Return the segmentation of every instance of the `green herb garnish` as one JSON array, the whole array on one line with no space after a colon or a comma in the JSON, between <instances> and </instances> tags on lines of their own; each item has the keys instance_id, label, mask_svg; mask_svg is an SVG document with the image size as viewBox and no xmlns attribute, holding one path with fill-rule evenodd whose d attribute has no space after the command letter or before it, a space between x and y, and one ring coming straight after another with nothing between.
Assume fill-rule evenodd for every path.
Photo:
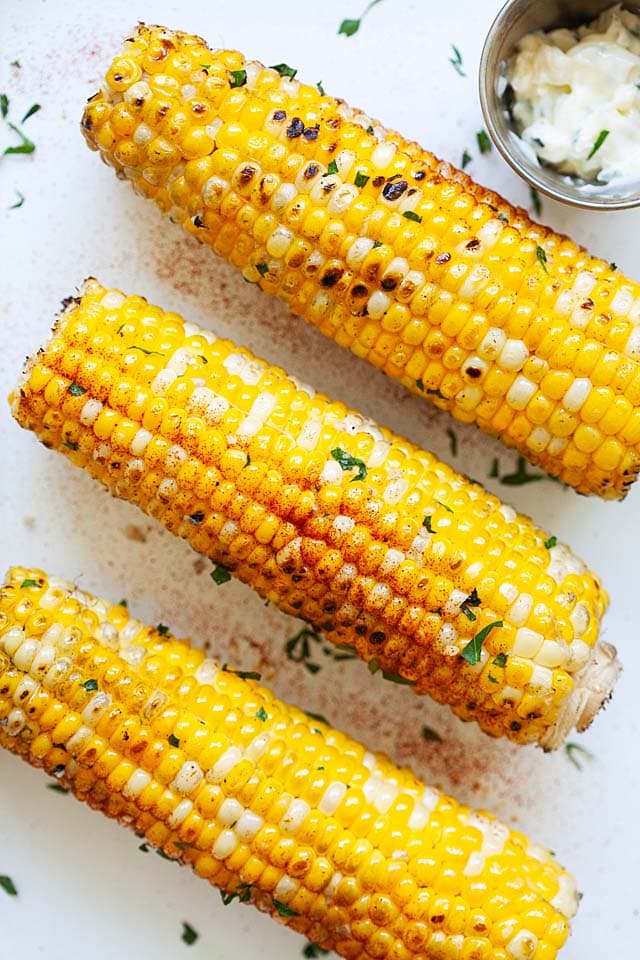
<instances>
[{"instance_id":1,"label":"green herb garnish","mask_svg":"<svg viewBox=\"0 0 640 960\"><path fill-rule=\"evenodd\" d=\"M18 198L18 200L8 208L9 210L18 209L24 204L25 200L24 195L20 191L16 190L15 192Z\"/></svg>"},{"instance_id":2,"label":"green herb garnish","mask_svg":"<svg viewBox=\"0 0 640 960\"><path fill-rule=\"evenodd\" d=\"M426 742L442 742L442 738L437 732L427 725L423 725L421 729L421 733L422 739Z\"/></svg>"},{"instance_id":3,"label":"green herb garnish","mask_svg":"<svg viewBox=\"0 0 640 960\"><path fill-rule=\"evenodd\" d=\"M175 748L179 747L180 743L179 739L173 734L168 735L168 740L169 744Z\"/></svg>"},{"instance_id":4,"label":"green herb garnish","mask_svg":"<svg viewBox=\"0 0 640 960\"><path fill-rule=\"evenodd\" d=\"M327 172L330 175L334 175L338 173L338 168L337 164L335 160L331 160L328 165Z\"/></svg>"},{"instance_id":5,"label":"green herb garnish","mask_svg":"<svg viewBox=\"0 0 640 960\"><path fill-rule=\"evenodd\" d=\"M67 392L73 396L82 396L87 392L85 388L80 385L74 380L67 388Z\"/></svg>"},{"instance_id":6,"label":"green herb garnish","mask_svg":"<svg viewBox=\"0 0 640 960\"><path fill-rule=\"evenodd\" d=\"M466 77L467 75L463 67L463 59L460 50L453 44L450 45L453 53L453 56L449 58L449 62L461 77Z\"/></svg>"},{"instance_id":7,"label":"green herb garnish","mask_svg":"<svg viewBox=\"0 0 640 960\"><path fill-rule=\"evenodd\" d=\"M583 771L583 759L593 760L594 756L588 749L577 743L573 742L567 742L564 748L568 758L578 770Z\"/></svg>"},{"instance_id":8,"label":"green herb garnish","mask_svg":"<svg viewBox=\"0 0 640 960\"><path fill-rule=\"evenodd\" d=\"M480 606L481 602L475 587L472 591L461 604L460 607L461 612L471 621L476 621L477 618L470 608L476 608Z\"/></svg>"},{"instance_id":9,"label":"green herb garnish","mask_svg":"<svg viewBox=\"0 0 640 960\"><path fill-rule=\"evenodd\" d=\"M302 950L302 956L311 960L315 960L319 957L328 955L330 951L325 949L310 941L309 941Z\"/></svg>"},{"instance_id":10,"label":"green herb garnish","mask_svg":"<svg viewBox=\"0 0 640 960\"><path fill-rule=\"evenodd\" d=\"M22 118L21 123L25 123L27 120L41 109L41 104L34 103L27 111Z\"/></svg>"},{"instance_id":11,"label":"green herb garnish","mask_svg":"<svg viewBox=\"0 0 640 960\"><path fill-rule=\"evenodd\" d=\"M354 184L358 187L364 187L370 178L369 176L358 171L355 177Z\"/></svg>"},{"instance_id":12,"label":"green herb garnish","mask_svg":"<svg viewBox=\"0 0 640 960\"><path fill-rule=\"evenodd\" d=\"M199 936L198 932L187 922L183 921L182 925L183 929L181 939L187 945L193 945L198 940Z\"/></svg>"},{"instance_id":13,"label":"green herb garnish","mask_svg":"<svg viewBox=\"0 0 640 960\"><path fill-rule=\"evenodd\" d=\"M537 216L540 216L542 212L542 202L538 190L534 187L530 187L530 196L533 208Z\"/></svg>"},{"instance_id":14,"label":"green herb garnish","mask_svg":"<svg viewBox=\"0 0 640 960\"><path fill-rule=\"evenodd\" d=\"M498 215L498 219L503 222L507 224L509 223L509 221L507 217L501 212Z\"/></svg>"},{"instance_id":15,"label":"green herb garnish","mask_svg":"<svg viewBox=\"0 0 640 960\"><path fill-rule=\"evenodd\" d=\"M373 244L373 249L380 248L378 247L382 246L382 241L376 240L375 240Z\"/></svg>"},{"instance_id":16,"label":"green herb garnish","mask_svg":"<svg viewBox=\"0 0 640 960\"><path fill-rule=\"evenodd\" d=\"M264 707L260 707L258 711L256 712L255 717L265 723L268 718L268 715Z\"/></svg>"},{"instance_id":17,"label":"green herb garnish","mask_svg":"<svg viewBox=\"0 0 640 960\"><path fill-rule=\"evenodd\" d=\"M7 117L9 106L9 99L5 93L0 93L0 112L3 119Z\"/></svg>"},{"instance_id":18,"label":"green herb garnish","mask_svg":"<svg viewBox=\"0 0 640 960\"><path fill-rule=\"evenodd\" d=\"M488 677L489 682L494 683L492 684L497 684L500 682L490 673L489 672Z\"/></svg>"},{"instance_id":19,"label":"green herb garnish","mask_svg":"<svg viewBox=\"0 0 640 960\"><path fill-rule=\"evenodd\" d=\"M372 125L370 125L366 128L366 132L371 135L374 131L374 129Z\"/></svg>"},{"instance_id":20,"label":"green herb garnish","mask_svg":"<svg viewBox=\"0 0 640 960\"><path fill-rule=\"evenodd\" d=\"M255 265L258 272L261 276L264 276L268 271L268 265L265 263L260 263Z\"/></svg>"},{"instance_id":21,"label":"green herb garnish","mask_svg":"<svg viewBox=\"0 0 640 960\"><path fill-rule=\"evenodd\" d=\"M88 692L94 692L98 690L98 683L96 679L92 678L80 684Z\"/></svg>"},{"instance_id":22,"label":"green herb garnish","mask_svg":"<svg viewBox=\"0 0 640 960\"><path fill-rule=\"evenodd\" d=\"M119 601L118 605L124 607L126 610L128 607L128 603L127 599L124 598Z\"/></svg>"},{"instance_id":23,"label":"green herb garnish","mask_svg":"<svg viewBox=\"0 0 640 960\"><path fill-rule=\"evenodd\" d=\"M505 667L507 662L507 655L504 653L498 653L492 662L492 664L501 667Z\"/></svg>"},{"instance_id":24,"label":"green herb garnish","mask_svg":"<svg viewBox=\"0 0 640 960\"><path fill-rule=\"evenodd\" d=\"M352 479L351 482L360 481L365 479L367 475L367 468L364 462L360 459L353 456L340 448L335 448L331 450L331 455L339 464L342 470L347 471L351 469L357 468L358 472Z\"/></svg>"},{"instance_id":25,"label":"green herb garnish","mask_svg":"<svg viewBox=\"0 0 640 960\"><path fill-rule=\"evenodd\" d=\"M487 625L468 642L461 652L461 656L471 665L475 665L480 662L483 643L494 628L501 628L504 621L498 620Z\"/></svg>"},{"instance_id":26,"label":"green herb garnish","mask_svg":"<svg viewBox=\"0 0 640 960\"><path fill-rule=\"evenodd\" d=\"M437 532L432 528L431 523L432 519L432 515L426 515L423 520L422 525L428 532L433 534Z\"/></svg>"},{"instance_id":27,"label":"green herb garnish","mask_svg":"<svg viewBox=\"0 0 640 960\"><path fill-rule=\"evenodd\" d=\"M232 78L232 80L230 84L230 88L240 87L246 84L247 76L246 70L242 69L230 71Z\"/></svg>"},{"instance_id":28,"label":"green herb garnish","mask_svg":"<svg viewBox=\"0 0 640 960\"><path fill-rule=\"evenodd\" d=\"M300 916L297 912L284 903L274 898L273 899L273 904L277 911L279 916L284 917L289 917Z\"/></svg>"},{"instance_id":29,"label":"green herb garnish","mask_svg":"<svg viewBox=\"0 0 640 960\"><path fill-rule=\"evenodd\" d=\"M416 388L420 391L426 395L435 396L441 399L446 399L439 389L426 388L424 383L421 378L416 380Z\"/></svg>"},{"instance_id":30,"label":"green herb garnish","mask_svg":"<svg viewBox=\"0 0 640 960\"><path fill-rule=\"evenodd\" d=\"M47 789L60 794L65 795L69 793L70 791L59 783L48 783L46 785Z\"/></svg>"},{"instance_id":31,"label":"green herb garnish","mask_svg":"<svg viewBox=\"0 0 640 960\"><path fill-rule=\"evenodd\" d=\"M342 21L338 30L338 35L342 34L348 37L350 37L357 33L360 28L362 21L372 8L382 1L380 0L371 0L359 18L353 19L346 19Z\"/></svg>"},{"instance_id":32,"label":"green herb garnish","mask_svg":"<svg viewBox=\"0 0 640 960\"><path fill-rule=\"evenodd\" d=\"M539 244L536 248L536 257L541 266L545 273L548 273L547 265L548 259L547 255L545 251Z\"/></svg>"},{"instance_id":33,"label":"green herb garnish","mask_svg":"<svg viewBox=\"0 0 640 960\"><path fill-rule=\"evenodd\" d=\"M275 69L280 75L282 77L287 77L291 79L294 79L297 73L297 69L294 69L285 63L281 63L276 65L272 65L270 69Z\"/></svg>"},{"instance_id":34,"label":"green herb garnish","mask_svg":"<svg viewBox=\"0 0 640 960\"><path fill-rule=\"evenodd\" d=\"M76 451L78 450L78 443L66 440L64 440L61 445L75 452Z\"/></svg>"},{"instance_id":35,"label":"green herb garnish","mask_svg":"<svg viewBox=\"0 0 640 960\"><path fill-rule=\"evenodd\" d=\"M309 718L318 722L328 725L328 720L322 715L308 711L304 711Z\"/></svg>"},{"instance_id":36,"label":"green herb garnish","mask_svg":"<svg viewBox=\"0 0 640 960\"><path fill-rule=\"evenodd\" d=\"M477 131L476 136L477 144L482 155L492 151L492 143L485 129Z\"/></svg>"},{"instance_id":37,"label":"green herb garnish","mask_svg":"<svg viewBox=\"0 0 640 960\"><path fill-rule=\"evenodd\" d=\"M165 354L154 350L149 350L140 346L136 345L132 345L129 349L138 351L146 355L152 355L165 356Z\"/></svg>"},{"instance_id":38,"label":"green herb garnish","mask_svg":"<svg viewBox=\"0 0 640 960\"><path fill-rule=\"evenodd\" d=\"M222 672L227 672L243 679L249 679L259 681L261 680L261 674L254 671L250 671L236 670L230 667L225 663L222 668Z\"/></svg>"},{"instance_id":39,"label":"green herb garnish","mask_svg":"<svg viewBox=\"0 0 640 960\"><path fill-rule=\"evenodd\" d=\"M209 229L205 225L203 220L199 215L195 215L193 219L193 223L196 228Z\"/></svg>"},{"instance_id":40,"label":"green herb garnish","mask_svg":"<svg viewBox=\"0 0 640 960\"><path fill-rule=\"evenodd\" d=\"M540 474L532 474L527 472L527 463L524 457L519 456L516 469L513 473L504 475L500 478L500 482L505 485L512 486L517 486L545 479L544 475ZM491 476L497 475L492 472Z\"/></svg>"},{"instance_id":41,"label":"green herb garnish","mask_svg":"<svg viewBox=\"0 0 640 960\"><path fill-rule=\"evenodd\" d=\"M32 154L35 150L35 144L28 139L14 124L9 122L8 124L9 128L15 132L20 137L21 141L20 145L7 147L4 151L2 155L26 154Z\"/></svg>"},{"instance_id":42,"label":"green herb garnish","mask_svg":"<svg viewBox=\"0 0 640 960\"><path fill-rule=\"evenodd\" d=\"M16 60L11 61L9 65L12 67L19 69L21 68L21 64L19 60L15 59Z\"/></svg>"},{"instance_id":43,"label":"green herb garnish","mask_svg":"<svg viewBox=\"0 0 640 960\"><path fill-rule=\"evenodd\" d=\"M18 895L17 889L14 883L10 877L6 875L0 875L0 887L10 896L14 897Z\"/></svg>"},{"instance_id":44,"label":"green herb garnish","mask_svg":"<svg viewBox=\"0 0 640 960\"><path fill-rule=\"evenodd\" d=\"M421 223L423 217L411 210L405 210L402 215L406 218L414 222Z\"/></svg>"},{"instance_id":45,"label":"green herb garnish","mask_svg":"<svg viewBox=\"0 0 640 960\"><path fill-rule=\"evenodd\" d=\"M439 505L449 513L453 514L454 513L453 509L441 501L437 500L436 499L436 503Z\"/></svg>"},{"instance_id":46,"label":"green herb garnish","mask_svg":"<svg viewBox=\"0 0 640 960\"><path fill-rule=\"evenodd\" d=\"M604 129L600 131L595 141L587 158L589 161L602 146L609 135L611 131Z\"/></svg>"},{"instance_id":47,"label":"green herb garnish","mask_svg":"<svg viewBox=\"0 0 640 960\"><path fill-rule=\"evenodd\" d=\"M167 636L169 632L169 628L168 626L161 623L157 625L156 629L160 636Z\"/></svg>"},{"instance_id":48,"label":"green herb garnish","mask_svg":"<svg viewBox=\"0 0 640 960\"><path fill-rule=\"evenodd\" d=\"M463 152L461 160L461 166L462 170L466 169L467 165L471 162L473 158L466 149Z\"/></svg>"},{"instance_id":49,"label":"green herb garnish","mask_svg":"<svg viewBox=\"0 0 640 960\"><path fill-rule=\"evenodd\" d=\"M499 462L497 457L493 459L491 469L489 475L492 478L499 478Z\"/></svg>"},{"instance_id":50,"label":"green herb garnish","mask_svg":"<svg viewBox=\"0 0 640 960\"><path fill-rule=\"evenodd\" d=\"M446 432L449 439L450 445L450 452L452 456L457 456L458 450L458 442L457 437L455 433L452 428L447 428Z\"/></svg>"},{"instance_id":51,"label":"green herb garnish","mask_svg":"<svg viewBox=\"0 0 640 960\"><path fill-rule=\"evenodd\" d=\"M21 588L39 587L40 585L36 580L32 579L26 579L21 582Z\"/></svg>"},{"instance_id":52,"label":"green herb garnish","mask_svg":"<svg viewBox=\"0 0 640 960\"><path fill-rule=\"evenodd\" d=\"M238 899L239 902L244 903L250 901L252 887L248 884L241 883L237 887L235 891L231 892L219 891L221 896L222 902L226 906L232 903L234 899Z\"/></svg>"},{"instance_id":53,"label":"green herb garnish","mask_svg":"<svg viewBox=\"0 0 640 960\"><path fill-rule=\"evenodd\" d=\"M546 540L544 545L546 549L550 549L556 545L557 543L557 537L554 535L552 536Z\"/></svg>"},{"instance_id":54,"label":"green herb garnish","mask_svg":"<svg viewBox=\"0 0 640 960\"><path fill-rule=\"evenodd\" d=\"M322 81L318 81L316 84L316 87L319 93L323 96L325 95L325 92Z\"/></svg>"},{"instance_id":55,"label":"green herb garnish","mask_svg":"<svg viewBox=\"0 0 640 960\"><path fill-rule=\"evenodd\" d=\"M609 266L612 271L615 272L618 268L617 263L613 262L610 262Z\"/></svg>"},{"instance_id":56,"label":"green herb garnish","mask_svg":"<svg viewBox=\"0 0 640 960\"><path fill-rule=\"evenodd\" d=\"M367 666L370 673L375 674L381 672L383 679L402 685L413 685L414 681L403 677L396 673L381 670L380 664L378 658L375 657L368 661Z\"/></svg>"},{"instance_id":57,"label":"green herb garnish","mask_svg":"<svg viewBox=\"0 0 640 960\"><path fill-rule=\"evenodd\" d=\"M210 574L213 581L218 585L225 584L231 580L231 574L227 568L220 564L216 564Z\"/></svg>"}]
</instances>

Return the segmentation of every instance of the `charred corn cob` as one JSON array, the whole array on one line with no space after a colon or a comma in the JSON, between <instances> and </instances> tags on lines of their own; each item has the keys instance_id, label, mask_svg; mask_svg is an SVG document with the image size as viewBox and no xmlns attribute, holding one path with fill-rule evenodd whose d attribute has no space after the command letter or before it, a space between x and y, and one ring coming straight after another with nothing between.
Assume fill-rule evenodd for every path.
<instances>
[{"instance_id":1,"label":"charred corn cob","mask_svg":"<svg viewBox=\"0 0 640 960\"><path fill-rule=\"evenodd\" d=\"M289 307L327 335L463 421L475 423L582 493L622 499L640 466L640 287L563 236L530 221L527 214L361 112L296 79L288 68L268 68L231 50L211 51L200 38L158 27L140 26L109 68L102 89L88 102L81 125L89 146L189 232L241 269L246 279L281 297Z\"/></svg>"},{"instance_id":2,"label":"charred corn cob","mask_svg":"<svg viewBox=\"0 0 640 960\"><path fill-rule=\"evenodd\" d=\"M149 843L190 864L197 874L244 902L250 902L312 940L352 960L375 958L441 960L552 960L565 941L577 902L573 879L548 852L484 813L476 813L419 782L413 774L298 710L276 700L270 692L205 658L204 653L131 619L126 609L108 604L38 570L14 568L0 592L0 744L61 780L77 797L146 836Z\"/></svg>"},{"instance_id":3,"label":"charred corn cob","mask_svg":"<svg viewBox=\"0 0 640 960\"><path fill-rule=\"evenodd\" d=\"M29 362L11 401L16 419L120 496L133 502L287 612L304 618L336 643L350 645L369 666L406 679L417 692L429 694L490 733L556 748L574 725L583 730L610 693L619 669L614 648L598 641L599 622L608 600L596 577L564 545L556 544L515 511L416 447L239 348L134 296L127 297L90 279L79 299L68 301L49 342Z\"/></svg>"}]
</instances>

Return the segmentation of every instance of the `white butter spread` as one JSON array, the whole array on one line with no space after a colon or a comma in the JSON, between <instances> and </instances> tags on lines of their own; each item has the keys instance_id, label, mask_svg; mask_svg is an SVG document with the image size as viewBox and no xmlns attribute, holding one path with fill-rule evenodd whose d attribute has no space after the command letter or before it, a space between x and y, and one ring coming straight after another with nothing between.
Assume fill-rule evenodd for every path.
<instances>
[{"instance_id":1,"label":"white butter spread","mask_svg":"<svg viewBox=\"0 0 640 960\"><path fill-rule=\"evenodd\" d=\"M508 67L507 77L515 96L511 111L520 135L540 159L563 173L601 182L640 176L640 16L623 9L617 3L594 21L575 30L559 29L547 33L537 31L524 37Z\"/></svg>"}]
</instances>

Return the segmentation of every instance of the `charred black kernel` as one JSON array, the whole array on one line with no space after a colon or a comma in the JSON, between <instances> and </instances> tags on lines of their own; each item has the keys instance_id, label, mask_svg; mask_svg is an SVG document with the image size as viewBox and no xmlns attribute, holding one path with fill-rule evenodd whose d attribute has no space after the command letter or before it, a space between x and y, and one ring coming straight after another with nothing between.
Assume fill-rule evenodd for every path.
<instances>
[{"instance_id":1,"label":"charred black kernel","mask_svg":"<svg viewBox=\"0 0 640 960\"><path fill-rule=\"evenodd\" d=\"M297 574L293 574L292 576L292 580L295 584L299 582L303 579L302 575Z\"/></svg>"},{"instance_id":2,"label":"charred black kernel","mask_svg":"<svg viewBox=\"0 0 640 960\"><path fill-rule=\"evenodd\" d=\"M255 168L249 166L244 167L239 176L240 183L243 185L247 185L251 181L255 174Z\"/></svg>"},{"instance_id":3,"label":"charred black kernel","mask_svg":"<svg viewBox=\"0 0 640 960\"><path fill-rule=\"evenodd\" d=\"M415 194L417 192L417 188L413 187L408 190L407 196L411 196Z\"/></svg>"},{"instance_id":4,"label":"charred black kernel","mask_svg":"<svg viewBox=\"0 0 640 960\"><path fill-rule=\"evenodd\" d=\"M374 187L378 188L384 184L385 180L384 176L378 176L373 179L372 184Z\"/></svg>"},{"instance_id":5,"label":"charred black kernel","mask_svg":"<svg viewBox=\"0 0 640 960\"><path fill-rule=\"evenodd\" d=\"M423 170L418 170L413 174L413 178L416 180L420 181L424 179L427 173Z\"/></svg>"},{"instance_id":6,"label":"charred black kernel","mask_svg":"<svg viewBox=\"0 0 640 960\"><path fill-rule=\"evenodd\" d=\"M328 153L332 153L336 151L337 143L330 143L332 144L328 145L326 149Z\"/></svg>"},{"instance_id":7,"label":"charred black kernel","mask_svg":"<svg viewBox=\"0 0 640 960\"><path fill-rule=\"evenodd\" d=\"M436 924L441 923L443 922L445 918L445 914L438 914L440 915L435 915L430 918L432 923Z\"/></svg>"},{"instance_id":8,"label":"charred black kernel","mask_svg":"<svg viewBox=\"0 0 640 960\"><path fill-rule=\"evenodd\" d=\"M477 709L477 704L475 701L471 701L467 703L467 708L469 711L473 711Z\"/></svg>"},{"instance_id":9,"label":"charred black kernel","mask_svg":"<svg viewBox=\"0 0 640 960\"><path fill-rule=\"evenodd\" d=\"M205 112L207 108L205 104L198 102L192 106L192 111L197 114L201 114ZM141 105L143 101L140 97L140 103L136 103L136 105Z\"/></svg>"},{"instance_id":10,"label":"charred black kernel","mask_svg":"<svg viewBox=\"0 0 640 960\"><path fill-rule=\"evenodd\" d=\"M291 123L287 129L286 134L288 138L296 138L301 136L304 130L304 123L300 118L296 117L292 119Z\"/></svg>"},{"instance_id":11,"label":"charred black kernel","mask_svg":"<svg viewBox=\"0 0 640 960\"><path fill-rule=\"evenodd\" d=\"M303 175L305 179L310 179L316 176L319 171L319 165L314 163L309 165L305 171Z\"/></svg>"},{"instance_id":12,"label":"charred black kernel","mask_svg":"<svg viewBox=\"0 0 640 960\"><path fill-rule=\"evenodd\" d=\"M476 238L472 238L466 245L466 249L470 250L474 250L480 248L480 241Z\"/></svg>"},{"instance_id":13,"label":"charred black kernel","mask_svg":"<svg viewBox=\"0 0 640 960\"><path fill-rule=\"evenodd\" d=\"M374 631L370 637L370 643L376 645L382 644L386 640L384 632L378 631Z\"/></svg>"},{"instance_id":14,"label":"charred black kernel","mask_svg":"<svg viewBox=\"0 0 640 960\"><path fill-rule=\"evenodd\" d=\"M517 721L512 721L510 724L510 730L514 732L517 732L521 730L521 723Z\"/></svg>"},{"instance_id":15,"label":"charred black kernel","mask_svg":"<svg viewBox=\"0 0 640 960\"><path fill-rule=\"evenodd\" d=\"M334 286L341 278L344 272L342 268L336 267L327 271L321 278L320 282L323 287L330 288Z\"/></svg>"},{"instance_id":16,"label":"charred black kernel","mask_svg":"<svg viewBox=\"0 0 640 960\"><path fill-rule=\"evenodd\" d=\"M407 189L408 185L406 181L402 180L387 183L382 192L384 198L390 201L394 201L400 198Z\"/></svg>"},{"instance_id":17,"label":"charred black kernel","mask_svg":"<svg viewBox=\"0 0 640 960\"><path fill-rule=\"evenodd\" d=\"M594 302L591 298L587 298L581 305L581 308L587 310L592 310L594 307Z\"/></svg>"},{"instance_id":18,"label":"charred black kernel","mask_svg":"<svg viewBox=\"0 0 640 960\"><path fill-rule=\"evenodd\" d=\"M120 82L124 79L122 74L118 73L114 74L114 79L116 82Z\"/></svg>"},{"instance_id":19,"label":"charred black kernel","mask_svg":"<svg viewBox=\"0 0 640 960\"><path fill-rule=\"evenodd\" d=\"M382 279L381 284L382 288L387 291L394 290L398 284L398 278L391 276Z\"/></svg>"},{"instance_id":20,"label":"charred black kernel","mask_svg":"<svg viewBox=\"0 0 640 960\"><path fill-rule=\"evenodd\" d=\"M365 285L361 284L356 284L352 290L352 294L354 297L361 298L368 295L368 289Z\"/></svg>"},{"instance_id":21,"label":"charred black kernel","mask_svg":"<svg viewBox=\"0 0 640 960\"><path fill-rule=\"evenodd\" d=\"M468 367L465 371L467 375L473 379L477 379L482 375L482 371L480 369L473 367Z\"/></svg>"},{"instance_id":22,"label":"charred black kernel","mask_svg":"<svg viewBox=\"0 0 640 960\"><path fill-rule=\"evenodd\" d=\"M436 259L436 263L441 264L448 263L451 259L451 255L448 253L444 253L439 255L438 255Z\"/></svg>"},{"instance_id":23,"label":"charred black kernel","mask_svg":"<svg viewBox=\"0 0 640 960\"><path fill-rule=\"evenodd\" d=\"M368 633L368 628L363 624L356 624L355 629L356 634L360 636L364 636Z\"/></svg>"},{"instance_id":24,"label":"charred black kernel","mask_svg":"<svg viewBox=\"0 0 640 960\"><path fill-rule=\"evenodd\" d=\"M198 525L202 523L204 519L204 512L198 511L188 516L188 518L191 523L195 525Z\"/></svg>"},{"instance_id":25,"label":"charred black kernel","mask_svg":"<svg viewBox=\"0 0 640 960\"><path fill-rule=\"evenodd\" d=\"M329 194L331 192L335 189L337 185L336 182L328 182L323 185L323 192L325 192L325 194Z\"/></svg>"},{"instance_id":26,"label":"charred black kernel","mask_svg":"<svg viewBox=\"0 0 640 960\"><path fill-rule=\"evenodd\" d=\"M90 116L88 116L83 119L82 124L83 128L90 131L91 130L93 126L93 122Z\"/></svg>"},{"instance_id":27,"label":"charred black kernel","mask_svg":"<svg viewBox=\"0 0 640 960\"><path fill-rule=\"evenodd\" d=\"M278 110L274 112L272 119L277 122L283 121L286 117L286 112L283 110Z\"/></svg>"},{"instance_id":28,"label":"charred black kernel","mask_svg":"<svg viewBox=\"0 0 640 960\"><path fill-rule=\"evenodd\" d=\"M341 124L341 117L333 117L326 121L327 125L333 129L337 129Z\"/></svg>"},{"instance_id":29,"label":"charred black kernel","mask_svg":"<svg viewBox=\"0 0 640 960\"><path fill-rule=\"evenodd\" d=\"M303 135L308 141L312 141L316 140L319 134L319 125L317 124L315 126L304 128Z\"/></svg>"},{"instance_id":30,"label":"charred black kernel","mask_svg":"<svg viewBox=\"0 0 640 960\"><path fill-rule=\"evenodd\" d=\"M401 178L401 174L396 174L391 176L386 180L390 183L391 183L400 179Z\"/></svg>"}]
</instances>

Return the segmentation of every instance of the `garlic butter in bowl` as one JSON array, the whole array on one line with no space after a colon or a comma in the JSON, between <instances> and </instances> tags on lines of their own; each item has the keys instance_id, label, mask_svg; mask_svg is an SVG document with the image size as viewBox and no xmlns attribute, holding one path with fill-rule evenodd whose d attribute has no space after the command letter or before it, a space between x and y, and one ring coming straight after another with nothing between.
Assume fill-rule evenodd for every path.
<instances>
[{"instance_id":1,"label":"garlic butter in bowl","mask_svg":"<svg viewBox=\"0 0 640 960\"><path fill-rule=\"evenodd\" d=\"M488 130L502 155L532 186L557 199L583 207L613 209L640 205L640 5L574 0L512 0L501 11L487 36L480 68L480 94Z\"/></svg>"}]
</instances>

